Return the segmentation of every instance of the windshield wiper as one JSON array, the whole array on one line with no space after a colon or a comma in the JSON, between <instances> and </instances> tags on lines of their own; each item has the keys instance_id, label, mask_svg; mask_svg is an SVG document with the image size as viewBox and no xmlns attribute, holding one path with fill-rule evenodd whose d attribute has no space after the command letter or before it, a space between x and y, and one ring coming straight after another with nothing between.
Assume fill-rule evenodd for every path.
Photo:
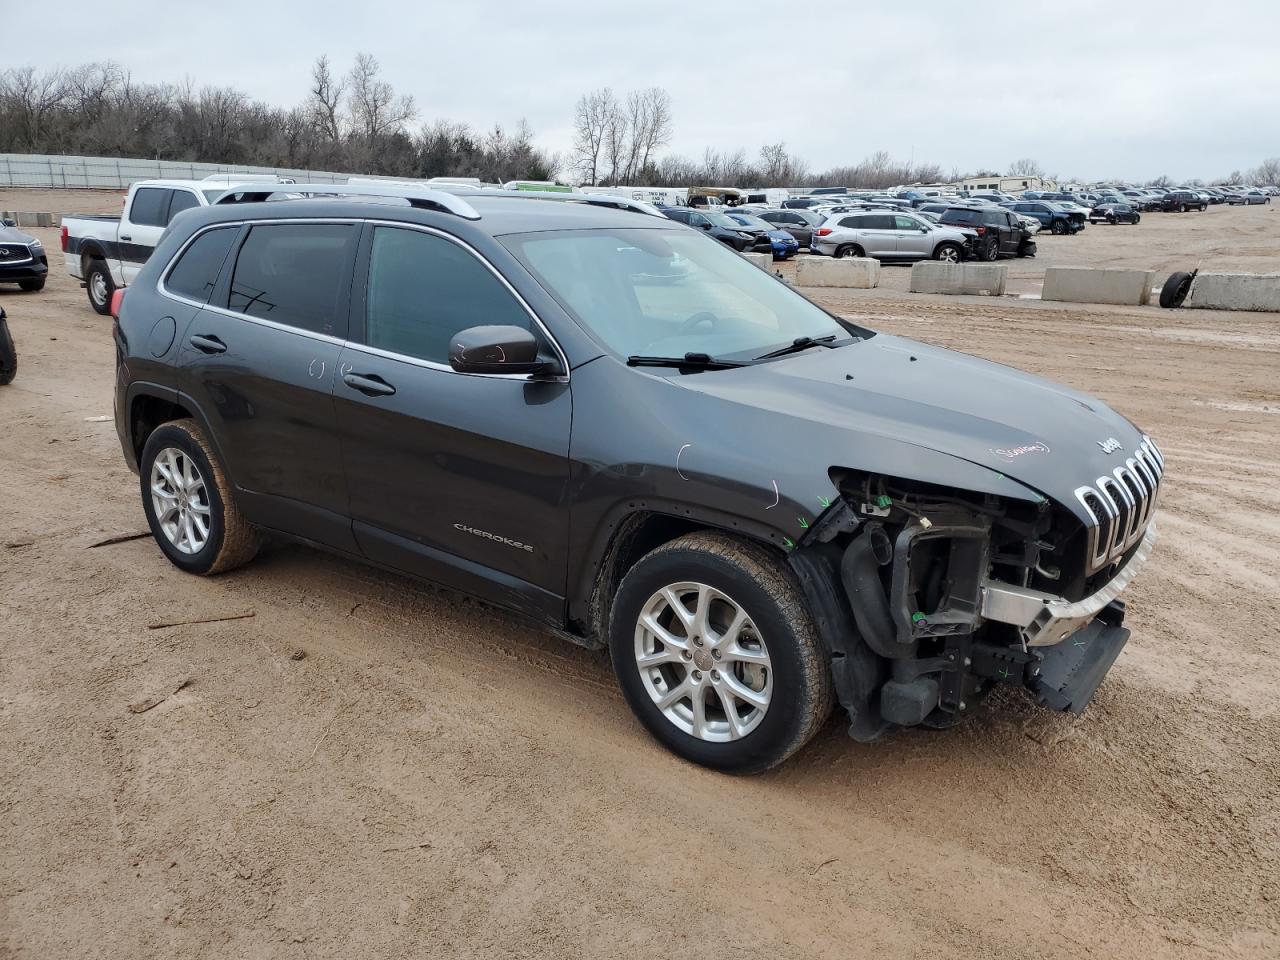
<instances>
[{"instance_id":1,"label":"windshield wiper","mask_svg":"<svg viewBox=\"0 0 1280 960\"><path fill-rule=\"evenodd\" d=\"M734 368L745 366L743 362L714 358L707 354L690 352L680 357L645 356L628 356L627 366L640 366L669 367L698 370L713 370Z\"/></svg>"},{"instance_id":2,"label":"windshield wiper","mask_svg":"<svg viewBox=\"0 0 1280 960\"><path fill-rule=\"evenodd\" d=\"M795 339L792 343L755 358L755 360L764 360L796 353L814 346L821 346L834 349L836 334L816 338L806 336Z\"/></svg>"}]
</instances>

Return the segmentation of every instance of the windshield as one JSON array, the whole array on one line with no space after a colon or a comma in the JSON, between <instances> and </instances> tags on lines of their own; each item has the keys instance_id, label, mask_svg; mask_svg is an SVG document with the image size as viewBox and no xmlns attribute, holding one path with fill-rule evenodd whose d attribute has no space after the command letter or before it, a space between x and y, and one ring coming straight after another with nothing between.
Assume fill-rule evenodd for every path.
<instances>
[{"instance_id":1,"label":"windshield","mask_svg":"<svg viewBox=\"0 0 1280 960\"><path fill-rule=\"evenodd\" d=\"M740 224L759 229L772 230L776 230L775 226L755 216L744 214L732 214L729 218L736 221Z\"/></svg>"},{"instance_id":2,"label":"windshield","mask_svg":"<svg viewBox=\"0 0 1280 960\"><path fill-rule=\"evenodd\" d=\"M851 331L814 305L719 242L683 229L616 229L544 232L508 235L501 240L570 314L620 356L683 356L687 353L702 353L721 358L750 358L803 337L847 339Z\"/></svg>"}]
</instances>

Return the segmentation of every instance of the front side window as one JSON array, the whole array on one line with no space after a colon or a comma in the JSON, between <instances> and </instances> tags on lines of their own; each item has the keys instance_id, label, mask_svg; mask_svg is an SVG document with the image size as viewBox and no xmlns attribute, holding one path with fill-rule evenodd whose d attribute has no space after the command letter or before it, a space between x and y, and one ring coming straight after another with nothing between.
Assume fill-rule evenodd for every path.
<instances>
[{"instance_id":1,"label":"front side window","mask_svg":"<svg viewBox=\"0 0 1280 960\"><path fill-rule=\"evenodd\" d=\"M171 190L158 188L139 188L134 195L128 219L134 224L146 226L165 226Z\"/></svg>"},{"instance_id":2,"label":"front side window","mask_svg":"<svg viewBox=\"0 0 1280 960\"><path fill-rule=\"evenodd\" d=\"M346 335L346 318L342 314L342 282L355 251L359 228L352 224L299 223L254 226L239 251L232 280L228 307L233 311L325 335L339 337Z\"/></svg>"},{"instance_id":3,"label":"front side window","mask_svg":"<svg viewBox=\"0 0 1280 960\"><path fill-rule=\"evenodd\" d=\"M919 221L909 216L895 216L895 221L896 229L900 230L915 231L924 229L924 225Z\"/></svg>"},{"instance_id":4,"label":"front side window","mask_svg":"<svg viewBox=\"0 0 1280 960\"><path fill-rule=\"evenodd\" d=\"M500 239L563 307L617 356L681 356L691 352L720 357L752 357L805 336L847 338L852 334L831 316L723 245L674 229L612 228L608 229L514 234Z\"/></svg>"},{"instance_id":5,"label":"front side window","mask_svg":"<svg viewBox=\"0 0 1280 960\"><path fill-rule=\"evenodd\" d=\"M365 317L365 342L370 346L411 357L446 364L452 339L456 333L474 326L508 325L531 329L531 318L514 296L479 259L455 242L422 231L380 226L374 230L370 254Z\"/></svg>"},{"instance_id":6,"label":"front side window","mask_svg":"<svg viewBox=\"0 0 1280 960\"><path fill-rule=\"evenodd\" d=\"M239 231L238 225L210 230L199 235L187 248L169 274L165 282L166 289L171 292L206 304L215 286L223 263Z\"/></svg>"}]
</instances>

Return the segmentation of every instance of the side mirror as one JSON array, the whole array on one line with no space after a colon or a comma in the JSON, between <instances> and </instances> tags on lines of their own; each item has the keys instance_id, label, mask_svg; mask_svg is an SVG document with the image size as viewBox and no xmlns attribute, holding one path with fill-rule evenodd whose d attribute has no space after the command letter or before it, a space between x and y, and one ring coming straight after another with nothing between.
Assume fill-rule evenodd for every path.
<instances>
[{"instance_id":1,"label":"side mirror","mask_svg":"<svg viewBox=\"0 0 1280 960\"><path fill-rule=\"evenodd\" d=\"M507 325L492 325L468 328L453 336L449 354L451 368L460 373L495 374L536 374L545 372L550 365L538 357L538 342L530 331L520 327Z\"/></svg>"}]
</instances>

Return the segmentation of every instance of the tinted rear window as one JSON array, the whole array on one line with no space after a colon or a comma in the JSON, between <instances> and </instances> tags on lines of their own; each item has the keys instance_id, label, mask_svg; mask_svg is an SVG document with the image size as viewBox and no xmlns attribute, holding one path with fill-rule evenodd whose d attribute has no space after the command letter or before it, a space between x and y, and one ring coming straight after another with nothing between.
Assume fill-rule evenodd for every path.
<instances>
[{"instance_id":1,"label":"tinted rear window","mask_svg":"<svg viewBox=\"0 0 1280 960\"><path fill-rule=\"evenodd\" d=\"M171 191L158 188L140 188L135 192L129 213L129 219L132 223L140 225L159 226L165 225L167 208Z\"/></svg>"},{"instance_id":2,"label":"tinted rear window","mask_svg":"<svg viewBox=\"0 0 1280 960\"><path fill-rule=\"evenodd\" d=\"M234 311L330 336L344 336L346 328L345 317L339 317L343 279L353 255L358 231L353 224L316 224L255 225L238 254L230 292L229 308Z\"/></svg>"},{"instance_id":3,"label":"tinted rear window","mask_svg":"<svg viewBox=\"0 0 1280 960\"><path fill-rule=\"evenodd\" d=\"M978 223L981 219L981 211L972 209L956 208L950 208L944 213L944 218L949 221L968 223Z\"/></svg>"},{"instance_id":4,"label":"tinted rear window","mask_svg":"<svg viewBox=\"0 0 1280 960\"><path fill-rule=\"evenodd\" d=\"M213 290L222 265L238 232L239 227L227 227L204 232L187 248L169 274L164 284L169 291L203 303L207 302Z\"/></svg>"}]
</instances>

